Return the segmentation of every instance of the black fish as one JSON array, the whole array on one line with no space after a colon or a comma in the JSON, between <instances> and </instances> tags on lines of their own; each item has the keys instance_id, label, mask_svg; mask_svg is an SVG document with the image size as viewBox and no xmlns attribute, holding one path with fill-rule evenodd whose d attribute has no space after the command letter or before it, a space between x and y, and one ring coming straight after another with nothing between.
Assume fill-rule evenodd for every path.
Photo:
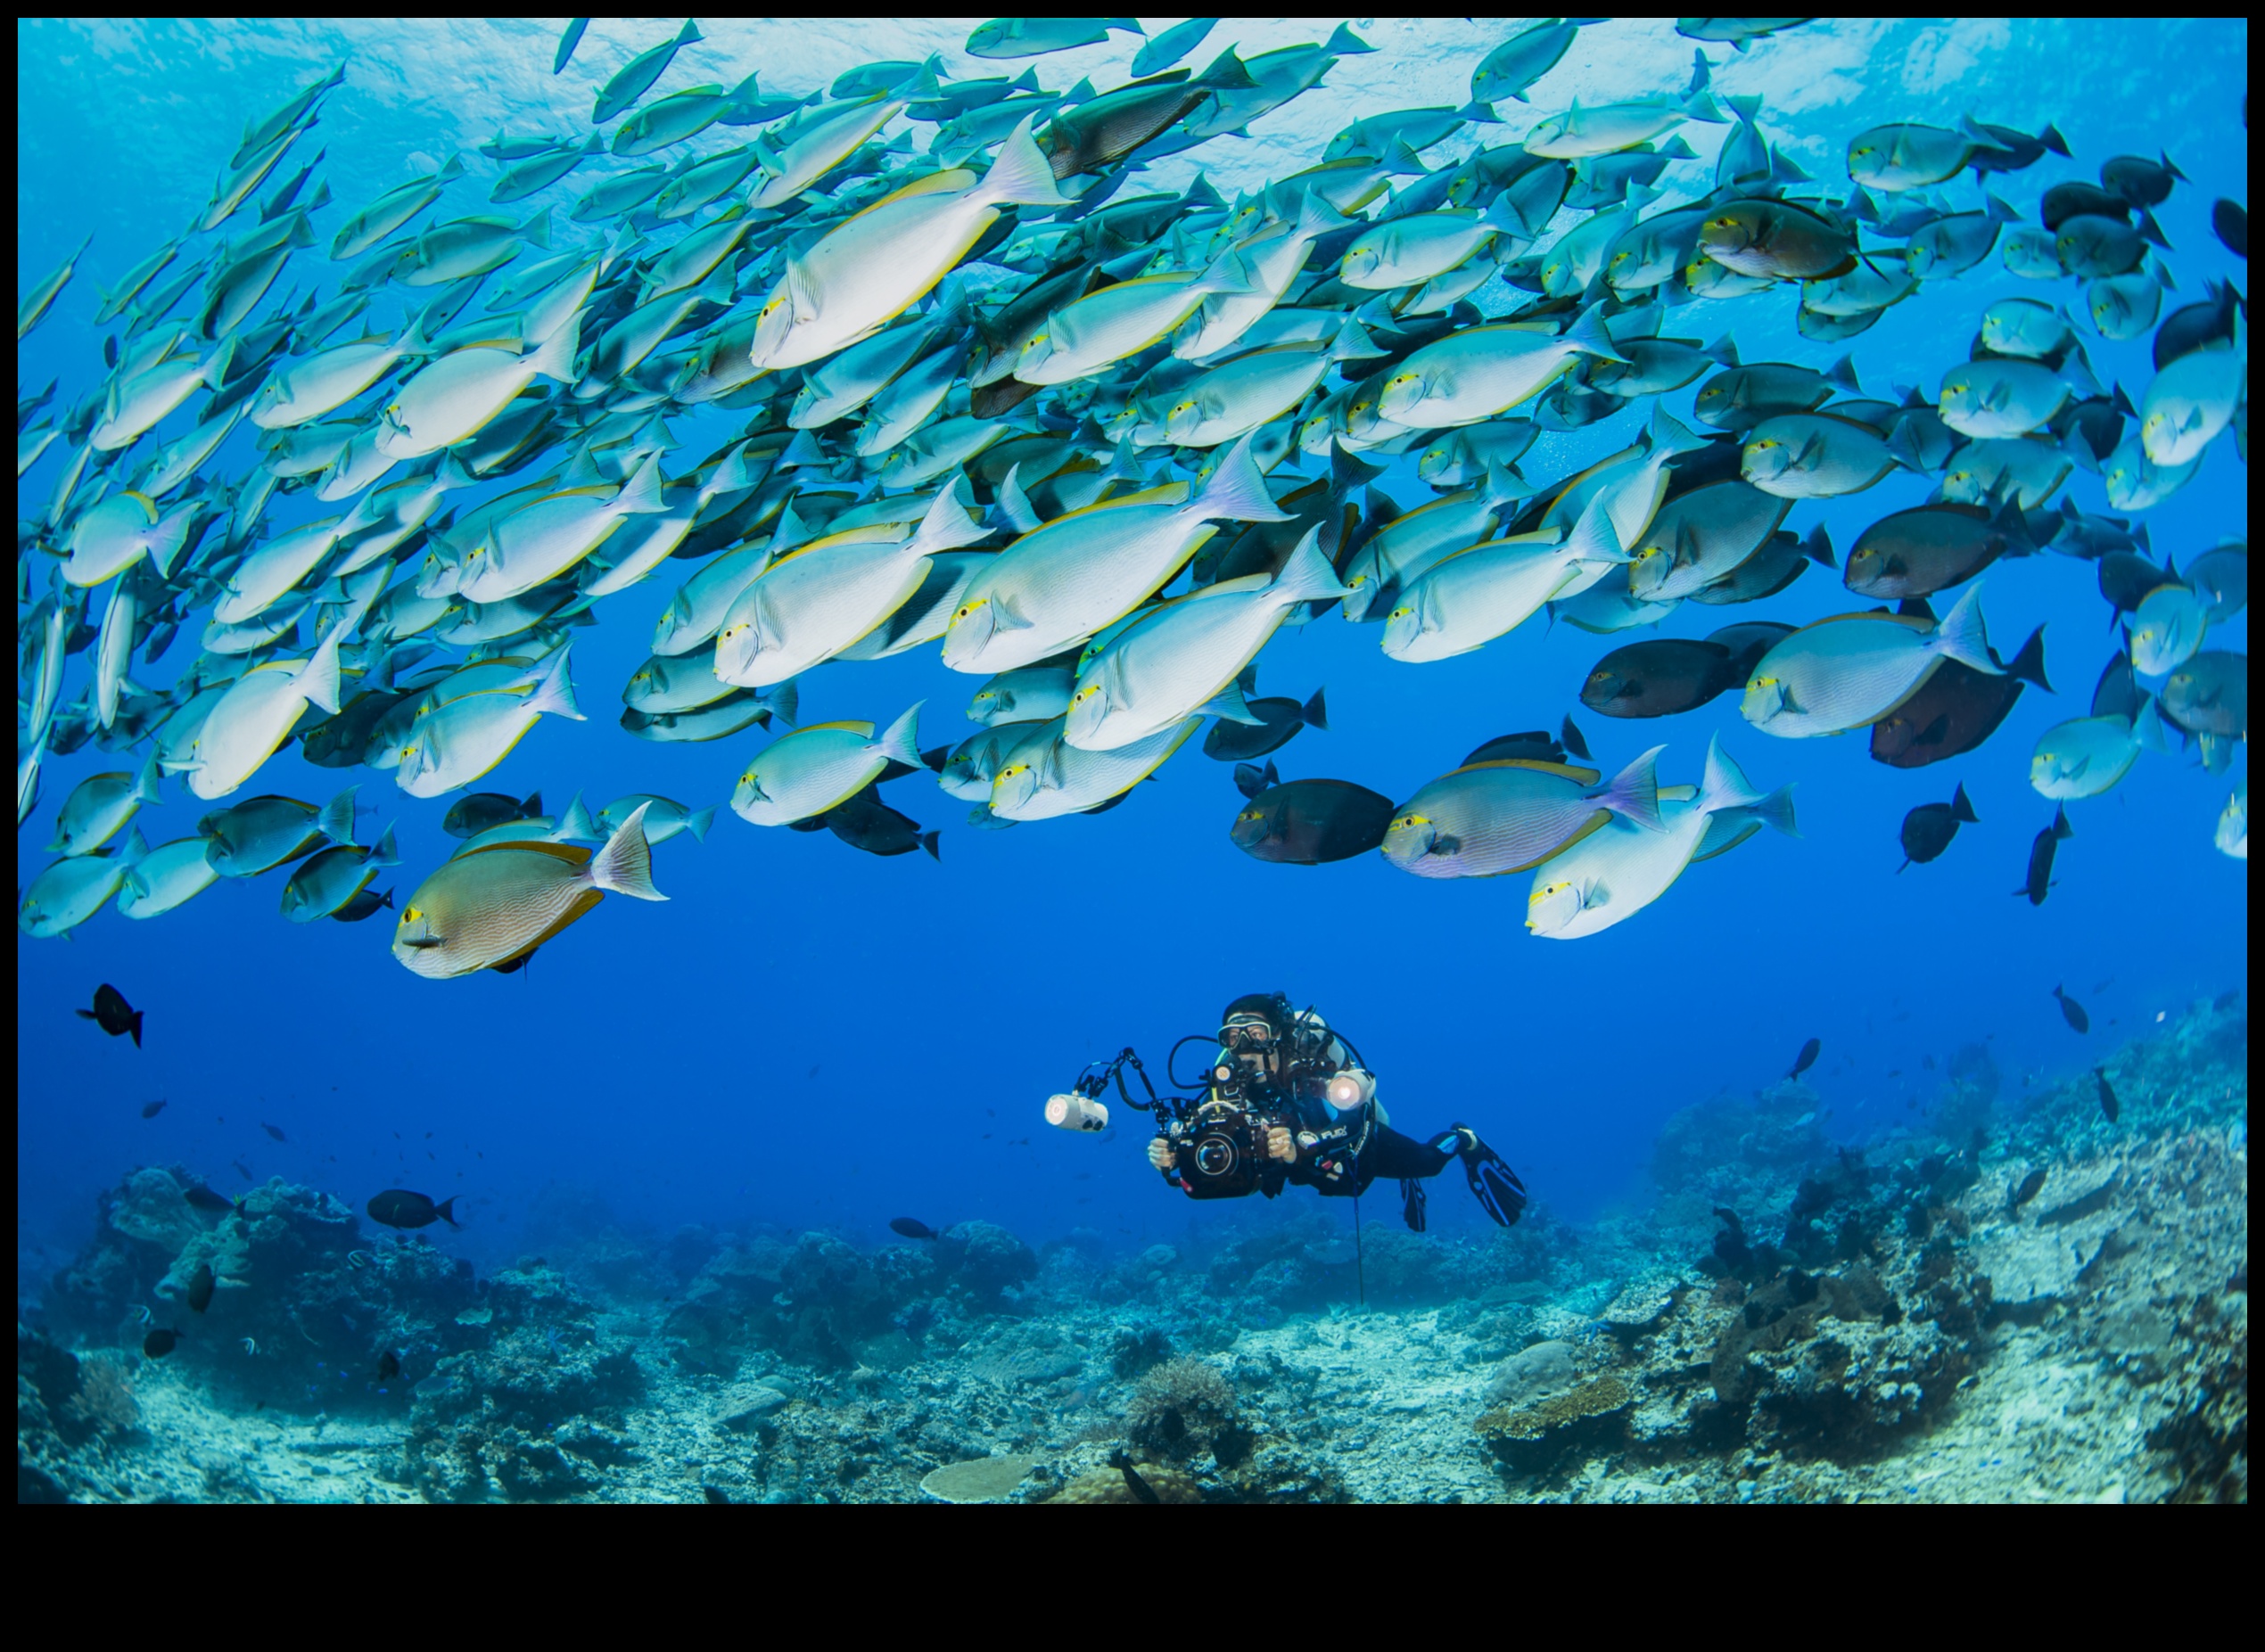
<instances>
[{"instance_id":1,"label":"black fish","mask_svg":"<svg viewBox=\"0 0 2265 1652\"><path fill-rule=\"evenodd\" d=\"M172 1352L180 1339L180 1333L175 1329L157 1327L148 1333L143 1343L143 1351L145 1356L154 1359L165 1357Z\"/></svg>"},{"instance_id":2,"label":"black fish","mask_svg":"<svg viewBox=\"0 0 2265 1652\"><path fill-rule=\"evenodd\" d=\"M238 1160L231 1160L231 1164L243 1179L248 1181L255 1179L252 1172Z\"/></svg>"},{"instance_id":3,"label":"black fish","mask_svg":"<svg viewBox=\"0 0 2265 1652\"><path fill-rule=\"evenodd\" d=\"M713 1485L703 1485L704 1502L708 1505L731 1505L732 1500L723 1489Z\"/></svg>"},{"instance_id":4,"label":"black fish","mask_svg":"<svg viewBox=\"0 0 2265 1652\"><path fill-rule=\"evenodd\" d=\"M2246 211L2243 204L2223 198L2213 202L2211 212L2212 229L2223 244L2238 257L2246 259Z\"/></svg>"},{"instance_id":5,"label":"black fish","mask_svg":"<svg viewBox=\"0 0 2265 1652\"><path fill-rule=\"evenodd\" d=\"M1160 1505L1161 1498L1153 1486L1139 1473L1128 1454L1119 1451L1112 1453L1108 1460L1111 1467L1117 1468L1122 1475L1128 1492L1134 1501L1141 1504Z\"/></svg>"},{"instance_id":6,"label":"black fish","mask_svg":"<svg viewBox=\"0 0 2265 1652\"><path fill-rule=\"evenodd\" d=\"M2153 344L2154 367L2159 373L2173 360L2203 348L2230 348L2236 341L2238 318L2244 309L2238 295L2229 284L2211 283L2206 299L2179 308L2163 319L2157 327Z\"/></svg>"},{"instance_id":7,"label":"black fish","mask_svg":"<svg viewBox=\"0 0 2265 1652\"><path fill-rule=\"evenodd\" d=\"M2094 1072L2102 1111L2111 1123L2117 1122L2120 1115L2120 1101L2111 1084L2104 1068L2096 1068Z\"/></svg>"},{"instance_id":8,"label":"black fish","mask_svg":"<svg viewBox=\"0 0 2265 1652\"><path fill-rule=\"evenodd\" d=\"M1281 748L1305 727L1328 732L1324 690L1318 688L1304 704L1282 695L1246 700L1246 710L1262 721L1253 726L1215 719L1206 736L1202 749L1205 755L1222 761L1254 761Z\"/></svg>"},{"instance_id":9,"label":"black fish","mask_svg":"<svg viewBox=\"0 0 2265 1652\"><path fill-rule=\"evenodd\" d=\"M366 888L358 892L345 903L331 915L335 921L350 923L363 921L383 909L394 908L393 891L379 892Z\"/></svg>"},{"instance_id":10,"label":"black fish","mask_svg":"<svg viewBox=\"0 0 2265 1652\"><path fill-rule=\"evenodd\" d=\"M2115 551L2102 556L2096 564L2100 595L2119 612L2135 612L2146 596L2159 588L2181 584L2176 574L2154 563L2150 557L2136 552Z\"/></svg>"},{"instance_id":11,"label":"black fish","mask_svg":"<svg viewBox=\"0 0 2265 1652\"><path fill-rule=\"evenodd\" d=\"M2047 1179L2046 1169L2038 1168L2030 1171L2010 1195L2008 1211L2017 1211L2036 1196Z\"/></svg>"},{"instance_id":12,"label":"black fish","mask_svg":"<svg viewBox=\"0 0 2265 1652\"><path fill-rule=\"evenodd\" d=\"M1692 601L1709 605L1732 604L1755 601L1781 593L1812 564L1835 570L1839 564L1828 534L1821 523L1800 538L1785 530L1777 530L1734 570L1693 594Z\"/></svg>"},{"instance_id":13,"label":"black fish","mask_svg":"<svg viewBox=\"0 0 2265 1652\"><path fill-rule=\"evenodd\" d=\"M1955 660L1943 660L1921 687L1896 711L1872 725L1870 752L1874 760L1902 768L1915 768L1973 751L1997 731L2009 713L2026 682L2050 692L2039 626L1999 676L1984 673Z\"/></svg>"},{"instance_id":14,"label":"black fish","mask_svg":"<svg viewBox=\"0 0 2265 1652\"><path fill-rule=\"evenodd\" d=\"M217 1213L225 1213L240 1211L241 1201L230 1201L202 1182L192 1182L184 1191L185 1201L194 1208Z\"/></svg>"},{"instance_id":15,"label":"black fish","mask_svg":"<svg viewBox=\"0 0 2265 1652\"><path fill-rule=\"evenodd\" d=\"M1461 767L1512 759L1564 763L1567 754L1564 745L1545 731L1531 731L1502 736L1487 742L1463 758Z\"/></svg>"},{"instance_id":16,"label":"black fish","mask_svg":"<svg viewBox=\"0 0 2265 1652\"><path fill-rule=\"evenodd\" d=\"M97 988L92 1009L79 1009L75 1012L80 1017L95 1021L104 1032L111 1036L130 1033L137 1048L141 1046L143 1013L131 1007L115 987L104 982Z\"/></svg>"},{"instance_id":17,"label":"black fish","mask_svg":"<svg viewBox=\"0 0 2265 1652\"><path fill-rule=\"evenodd\" d=\"M2114 156L2100 165L2100 177L2104 186L2136 207L2152 207L2162 203L2170 194L2175 182L2188 180L2165 153L2159 161L2131 155Z\"/></svg>"},{"instance_id":18,"label":"black fish","mask_svg":"<svg viewBox=\"0 0 2265 1652\"><path fill-rule=\"evenodd\" d=\"M1561 739L1566 751L1585 762L1592 757L1587 743L1569 715L1562 719Z\"/></svg>"},{"instance_id":19,"label":"black fish","mask_svg":"<svg viewBox=\"0 0 2265 1652\"><path fill-rule=\"evenodd\" d=\"M1099 169L1131 153L1211 98L1215 90L1252 88L1256 83L1231 47L1199 75L1189 79L1187 70L1176 70L1115 89L1058 114L1036 138L1057 179Z\"/></svg>"},{"instance_id":20,"label":"black fish","mask_svg":"<svg viewBox=\"0 0 2265 1652\"><path fill-rule=\"evenodd\" d=\"M1798 1077L1814 1064L1821 1053L1821 1041L1819 1038L1812 1037L1801 1047L1794 1063L1786 1076L1789 1081Z\"/></svg>"},{"instance_id":21,"label":"black fish","mask_svg":"<svg viewBox=\"0 0 2265 1652\"><path fill-rule=\"evenodd\" d=\"M286 1145L290 1145L288 1136L279 1128L262 1121L260 1128L275 1140Z\"/></svg>"},{"instance_id":22,"label":"black fish","mask_svg":"<svg viewBox=\"0 0 2265 1652\"><path fill-rule=\"evenodd\" d=\"M878 857L891 857L924 850L938 860L938 831L923 831L917 823L881 801L875 786L871 785L826 813L822 821L844 843Z\"/></svg>"},{"instance_id":23,"label":"black fish","mask_svg":"<svg viewBox=\"0 0 2265 1652\"><path fill-rule=\"evenodd\" d=\"M1274 764L1270 760L1263 769L1252 763L1239 763L1234 770L1233 778L1238 789L1245 798L1254 798L1271 787L1280 784L1280 777ZM1216 723L1215 727L1230 726L1223 723Z\"/></svg>"},{"instance_id":24,"label":"black fish","mask_svg":"<svg viewBox=\"0 0 2265 1652\"><path fill-rule=\"evenodd\" d=\"M888 1225L893 1231L902 1237L916 1239L934 1240L942 1237L941 1233L917 1219L907 1217L893 1218Z\"/></svg>"},{"instance_id":25,"label":"black fish","mask_svg":"<svg viewBox=\"0 0 2265 1652\"><path fill-rule=\"evenodd\" d=\"M382 1224L399 1229L420 1229L438 1220L446 1221L452 1228L459 1226L450 1211L457 1195L437 1204L423 1194L407 1190L389 1189L373 1197L366 1207L370 1217Z\"/></svg>"},{"instance_id":26,"label":"black fish","mask_svg":"<svg viewBox=\"0 0 2265 1652\"><path fill-rule=\"evenodd\" d=\"M167 1101L161 1099L145 1104L141 1110L141 1116L145 1120L156 1117L168 1105Z\"/></svg>"},{"instance_id":27,"label":"black fish","mask_svg":"<svg viewBox=\"0 0 2265 1652\"><path fill-rule=\"evenodd\" d=\"M540 815L543 808L539 791L522 801L498 793L475 793L462 798L449 809L442 822L443 830L453 836L468 839L500 825Z\"/></svg>"},{"instance_id":28,"label":"black fish","mask_svg":"<svg viewBox=\"0 0 2265 1652\"><path fill-rule=\"evenodd\" d=\"M1390 800L1353 783L1336 779L1305 779L1279 785L1249 800L1230 826L1231 842L1257 859L1281 864L1314 865L1345 859L1380 848L1394 811Z\"/></svg>"},{"instance_id":29,"label":"black fish","mask_svg":"<svg viewBox=\"0 0 2265 1652\"><path fill-rule=\"evenodd\" d=\"M2056 984L2052 994L2058 1003L2064 1020L2072 1030L2080 1034L2088 1033L2089 1028L2088 1015L2080 1004L2067 996L2060 984Z\"/></svg>"},{"instance_id":30,"label":"black fish","mask_svg":"<svg viewBox=\"0 0 2265 1652\"><path fill-rule=\"evenodd\" d=\"M1675 714L1693 709L1744 683L1745 675L1729 649L1712 640L1655 637L1624 645L1610 652L1592 669L1580 691L1581 703L1595 712L1617 718L1648 718Z\"/></svg>"},{"instance_id":31,"label":"black fish","mask_svg":"<svg viewBox=\"0 0 2265 1652\"><path fill-rule=\"evenodd\" d=\"M1970 579L2004 555L2024 555L2035 547L2018 506L2009 500L1995 513L1978 505L1947 501L1893 513L1866 528L1849 548L1843 571L1844 584L1852 593L1888 600L1925 596Z\"/></svg>"},{"instance_id":32,"label":"black fish","mask_svg":"<svg viewBox=\"0 0 2265 1652\"><path fill-rule=\"evenodd\" d=\"M202 1314L208 1311L218 1282L210 1264L200 1264L189 1283L185 1300L193 1311Z\"/></svg>"},{"instance_id":33,"label":"black fish","mask_svg":"<svg viewBox=\"0 0 2265 1652\"><path fill-rule=\"evenodd\" d=\"M2077 179L2055 185L2043 193L2039 206L2040 221L2047 231L2056 231L2070 218L2081 216L2107 218L2127 225L2131 221L2132 205L2124 197L2101 186Z\"/></svg>"},{"instance_id":34,"label":"black fish","mask_svg":"<svg viewBox=\"0 0 2265 1652\"><path fill-rule=\"evenodd\" d=\"M2073 835L2063 808L2059 808L2053 824L2039 831L2032 843L2024 885L2012 892L2027 897L2032 906L2042 906L2052 882L2052 872L2059 842Z\"/></svg>"},{"instance_id":35,"label":"black fish","mask_svg":"<svg viewBox=\"0 0 2265 1652\"><path fill-rule=\"evenodd\" d=\"M1912 864L1931 862L1946 851L1962 823L1975 823L1977 819L1962 784L1956 787L1953 799L1948 803L1931 803L1916 806L1907 814L1901 828L1900 842L1907 859L1898 872Z\"/></svg>"},{"instance_id":36,"label":"black fish","mask_svg":"<svg viewBox=\"0 0 2265 1652\"><path fill-rule=\"evenodd\" d=\"M394 1352L388 1350L382 1353L377 1365L377 1376L381 1381L399 1377L402 1368L399 1357Z\"/></svg>"}]
</instances>

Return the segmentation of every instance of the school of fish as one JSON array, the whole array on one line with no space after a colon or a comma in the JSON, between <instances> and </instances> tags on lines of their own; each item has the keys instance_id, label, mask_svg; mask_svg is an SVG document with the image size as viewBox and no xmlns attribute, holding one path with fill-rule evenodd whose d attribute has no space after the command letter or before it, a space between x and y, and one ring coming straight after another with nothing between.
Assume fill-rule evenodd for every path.
<instances>
[{"instance_id":1,"label":"school of fish","mask_svg":"<svg viewBox=\"0 0 2265 1652\"><path fill-rule=\"evenodd\" d=\"M1564 940L1615 925L1765 826L1795 832L1790 788L1758 789L1717 736L1695 777L1663 783L1658 744L1605 776L1577 726L1498 736L1400 802L1344 778L1281 779L1272 754L1328 719L1323 697L1258 697L1256 663L1277 632L1338 613L1410 665L1498 645L1541 615L1616 640L1571 697L1609 719L1672 716L1731 694L1752 735L1800 739L1865 730L1874 760L1915 768L1975 750L2046 670L2040 634L2006 656L1986 630L1981 577L1997 560L2047 554L2090 563L2118 638L2088 709L2038 740L2027 775L2055 808L2018 893L2043 900L2071 801L2100 797L2176 735L2220 774L2246 748L2246 656L2210 644L2246 600L2245 539L2157 558L2143 518L2226 442L2246 462L2246 301L2227 283L2183 303L2154 210L2185 178L2167 156L2116 155L2083 178L2054 127L1885 125L1847 136L1844 177L1811 178L1766 136L1760 99L1714 96L1706 48L1761 53L1798 19L1681 19L1695 60L1681 94L1558 109L1546 84L1583 25L1528 20L1471 64L1468 103L1367 114L1257 193L1141 192L1143 166L1240 134L1369 46L1355 33L1244 57L1201 18L1148 36L1132 19L986 21L966 53L1010 62L1128 37L1124 83L1048 91L1038 71L949 79L941 60L868 62L803 95L716 84L658 90L700 30L688 22L605 80L585 134L504 135L364 202L337 202L302 152L347 64L248 127L195 221L145 257L104 260L103 376L71 399L19 387L19 470L54 473L19 532L20 826L37 806L43 760L93 743L124 766L82 781L55 810L53 864L20 892L20 929L62 935L109 903L134 920L170 912L219 880L281 872L288 920L393 918L394 957L428 978L515 968L610 894L657 901L651 846L709 832L717 810L639 793L592 812L474 789L545 719L584 719L571 646L614 595L651 579L676 584L619 718L635 739L734 743L725 808L752 826L827 830L870 854L938 853L938 835L880 798L880 785L926 775L990 828L1112 808L1189 743L1237 768L1231 842L1263 861L1312 865L1371 853L1424 878L1531 875L1527 927ZM920 705L796 727L803 676L919 649L965 677L974 736L923 750ZM1972 346L1928 393L1870 394L1842 348L1922 294ZM1622 638L1681 607L1764 602L1816 566L1841 574L1849 611L1808 626L1740 619L1701 638ZM396 815L434 805L463 847L400 898L374 886L400 853L357 823L390 785ZM1835 548L1791 514L1902 473L1933 489ZM1791 302L1824 363L1744 359L1726 326L1745 304ZM1520 470L1536 440L1636 409L1641 433L1574 475ZM257 790L267 762L291 743L316 766L367 771L322 805ZM1964 787L1906 818L1905 865L1933 859L1977 813ZM2152 341L2153 378L2135 393L2094 377L2083 336ZM1956 312L1956 279L1993 258L2038 292ZM194 830L151 847L141 816L169 790L194 800ZM704 456L679 449L668 420L729 415L737 433ZM86 247L19 300L21 341L78 272ZM2245 775L2214 828L2220 850L2246 859ZM2083 513L2061 489L2078 469L2100 478L2116 516ZM2213 231L2245 259L2245 209L2218 201ZM185 645L199 652L159 687L157 662ZM287 495L316 520L272 524Z\"/></svg>"}]
</instances>

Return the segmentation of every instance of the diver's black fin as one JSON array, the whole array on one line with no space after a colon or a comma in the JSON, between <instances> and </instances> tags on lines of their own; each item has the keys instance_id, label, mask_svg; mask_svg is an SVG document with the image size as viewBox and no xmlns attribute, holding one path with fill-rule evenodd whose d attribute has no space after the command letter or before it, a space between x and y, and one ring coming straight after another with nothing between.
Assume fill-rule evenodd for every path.
<instances>
[{"instance_id":1,"label":"diver's black fin","mask_svg":"<svg viewBox=\"0 0 2265 1652\"><path fill-rule=\"evenodd\" d=\"M1400 1184L1403 1200L1404 1222L1411 1231L1421 1233L1426 1230L1426 1209L1428 1195L1421 1179L1404 1179Z\"/></svg>"},{"instance_id":2,"label":"diver's black fin","mask_svg":"<svg viewBox=\"0 0 2265 1652\"><path fill-rule=\"evenodd\" d=\"M1507 1228L1516 1224L1528 1200L1521 1181L1495 1152L1471 1132L1471 1145L1462 1150L1461 1155L1471 1191L1487 1214L1500 1226Z\"/></svg>"}]
</instances>

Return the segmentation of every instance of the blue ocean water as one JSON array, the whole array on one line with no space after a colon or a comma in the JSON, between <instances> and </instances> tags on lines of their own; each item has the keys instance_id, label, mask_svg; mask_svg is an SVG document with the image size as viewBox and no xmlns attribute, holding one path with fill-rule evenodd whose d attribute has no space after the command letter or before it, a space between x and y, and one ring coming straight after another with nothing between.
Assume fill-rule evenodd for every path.
<instances>
[{"instance_id":1,"label":"blue ocean water","mask_svg":"<svg viewBox=\"0 0 2265 1652\"><path fill-rule=\"evenodd\" d=\"M1577 701L1587 670L1618 643L1540 616L1470 654L1408 667L1334 613L1281 634L1258 660L1260 693L1328 695L1329 723L1273 754L1284 777L1335 777L1402 801L1492 736L1576 720L1607 775L1662 741L1661 781L1693 783L1714 735L1762 790L1791 784L1800 827L1696 867L1635 920L1571 943L1526 933L1525 878L1413 879L1377 855L1313 868L1262 863L1234 848L1231 771L1189 745L1108 813L980 831L920 774L884 794L941 838L938 857L860 855L831 834L754 829L721 810L704 843L680 835L654 855L663 905L610 898L515 974L427 982L388 955L391 923L289 925L276 909L283 874L218 885L146 924L103 910L61 941L19 936L19 1317L94 1229L96 1197L137 1164L187 1164L230 1196L276 1177L360 1207L386 1186L457 1196L463 1226L436 1242L485 1271L551 1243L564 1209L660 1241L680 1227L828 1232L869 1249L894 1217L993 1223L1036 1245L1084 1229L1105 1256L1214 1246L1257 1219L1243 1203L1190 1203L1147 1167L1145 1123L1119 1106L1108 1140L1047 1130L1043 1098L1128 1043L1153 1064L1241 992L1281 990L1357 1039L1402 1130L1475 1126L1558 1222L1586 1223L1650 1202L1655 1138L1678 1109L1772 1086L1813 1036L1821 1129L1849 1145L1927 1117L1953 1052L1986 1045L2009 1099L2085 1078L2112 1050L2246 982L2246 867L2211 842L2246 755L2213 775L2173 735L2106 795L2073 803L2049 899L2016 900L2032 839L2055 810L2027 782L2038 735L2078 715L2119 641L2090 565L2051 551L1996 564L1981 579L1989 637L2006 653L2041 625L2055 694L2028 689L1995 737L1958 760L1909 772L1869 760L1864 736L1778 741L1742 719L1737 693L1660 722L1599 718ZM470 167L439 213L480 213L498 167L474 148L499 131L585 134L593 92L664 26L597 19L563 74L550 73L558 21L40 21L19 22L19 294L88 243L72 279L19 349L20 399L54 379L57 417L104 382L100 291L201 213L245 128L340 62L346 76L276 177L321 155L318 239L388 187L460 152ZM1816 23L1733 49L1704 45L1716 97L1759 97L1763 131L1836 199L1850 136L1886 120L2057 127L2071 153L1984 180L2030 224L2043 191L2120 154L2169 155L2184 177L2155 208L2179 305L2247 274L2211 229L2213 200L2247 201L2244 22L1967 20ZM600 804L632 791L720 805L765 734L696 745L635 741L615 725L616 700L688 563L671 563L572 634L582 722L545 718L479 788ZM1373 20L1321 84L1237 134L1158 160L1122 192L1178 191L1201 172L1228 201L1314 164L1350 120L1396 108L1460 106L1501 22ZM1995 257L1922 291L1844 345L1803 339L1788 291L1698 304L1661 330L1819 366L1847 350L1871 395L1932 394L1992 301L2020 295L2081 308L2082 283L2023 281ZM945 80L1022 70L962 52L972 21L703 23L649 98L704 81L803 97L866 61L941 59ZM1695 44L1659 19L1589 26L1531 94L1424 152L1431 168L1520 136L1542 112L1684 92ZM923 747L974 733L960 711L978 684L924 649L804 676L799 720L889 719L918 700ZM440 829L447 801L408 798L378 771L317 769L286 745L246 788L320 801L358 779L368 834L395 826L403 864L377 882L405 896L457 845ZM2222 437L2184 487L2144 514L2155 554L2178 566L2246 531L2245 453ZM1872 606L1815 568L1779 596L1734 610L1685 605L1656 634L1694 637L1737 619L1806 622ZM45 868L55 810L86 776L142 760L91 746L45 760L19 841L19 891ZM1848 547L1869 522L1929 497L1933 479L1898 472L1864 493L1797 505L1786 526ZM1602 423L1542 437L1519 464L1537 488L1628 445L1651 411L1650 398ZM1898 825L1961 783L1978 814L1940 861L1899 872ZM1029 60L1045 87L1120 84L1135 41L1125 36ZM1329 38L1330 19L1221 24L1188 62ZM2093 373L2137 402L2153 375L2146 337L2113 343L2079 325ZM734 439L745 417L709 408L671 414L670 473ZM1690 124L1660 206L1705 194L1725 126ZM593 178L635 163L601 158L505 214L556 207L558 248L597 238L564 211ZM1486 1242L1492 1228L1448 1171L1430 1205L1437 1242ZM172 778L136 822L153 844L189 834L207 808ZM296 255L257 314L337 288L322 243ZM146 1014L141 1048L73 1017L105 982ZM20 528L19 621L49 591L54 546ZM19 478L19 524L44 515L70 448L59 441ZM136 682L164 688L196 655L192 627ZM259 458L240 428L202 470L232 481ZM1431 496L1403 458L1375 484L1404 509ZM271 535L334 508L279 493L265 518ZM2098 474L2075 470L2064 491L2085 513L2111 514ZM747 128L714 127L659 160L746 141ZM379 292L371 322L392 328L424 294ZM1496 278L1474 297L1490 318L1530 298ZM2208 646L2246 653L2245 612L2211 630ZM2057 983L2089 1010L2090 1032L2072 1031L2051 993ZM777 273L749 261L739 303L759 305ZM191 428L194 399L128 456ZM91 682L91 653L70 662L66 702ZM1397 1225L1381 1188L1363 1220ZM1941 193L1979 205L1971 173ZM1688 422L1692 389L1662 399Z\"/></svg>"}]
</instances>

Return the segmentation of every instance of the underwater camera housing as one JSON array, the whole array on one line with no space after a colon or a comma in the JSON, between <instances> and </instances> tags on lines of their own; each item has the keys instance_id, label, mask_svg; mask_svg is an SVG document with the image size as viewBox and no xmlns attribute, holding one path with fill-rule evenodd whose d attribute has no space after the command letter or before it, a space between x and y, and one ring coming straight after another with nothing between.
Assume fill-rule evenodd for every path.
<instances>
[{"instance_id":1,"label":"underwater camera housing","mask_svg":"<svg viewBox=\"0 0 2265 1652\"><path fill-rule=\"evenodd\" d=\"M1257 1190L1269 1163L1265 1143L1267 1130L1279 1122L1273 1115L1248 1110L1225 1099L1198 1105L1180 1130L1175 1144L1175 1171L1190 1196L1198 1198L1240 1197Z\"/></svg>"}]
</instances>

